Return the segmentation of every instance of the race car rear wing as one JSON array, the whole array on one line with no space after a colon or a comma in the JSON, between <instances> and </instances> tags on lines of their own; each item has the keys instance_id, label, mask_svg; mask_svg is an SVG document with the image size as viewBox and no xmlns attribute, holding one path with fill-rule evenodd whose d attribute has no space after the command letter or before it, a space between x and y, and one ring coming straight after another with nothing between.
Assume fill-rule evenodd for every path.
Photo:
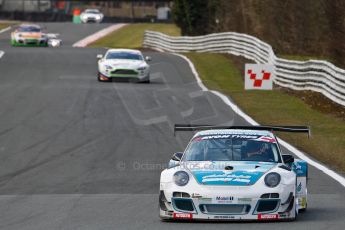
<instances>
[{"instance_id":1,"label":"race car rear wing","mask_svg":"<svg viewBox=\"0 0 345 230\"><path fill-rule=\"evenodd\" d=\"M200 131L204 130L223 129L231 129L252 130L262 130L269 131L274 132L272 131L283 132L289 132L304 133L308 133L308 138L312 137L311 136L311 132L310 127L306 126L265 126L267 125L261 126L226 126L219 125L221 126L205 125L201 125L181 124L175 124L174 127L174 136L177 130L178 131Z\"/></svg>"}]
</instances>

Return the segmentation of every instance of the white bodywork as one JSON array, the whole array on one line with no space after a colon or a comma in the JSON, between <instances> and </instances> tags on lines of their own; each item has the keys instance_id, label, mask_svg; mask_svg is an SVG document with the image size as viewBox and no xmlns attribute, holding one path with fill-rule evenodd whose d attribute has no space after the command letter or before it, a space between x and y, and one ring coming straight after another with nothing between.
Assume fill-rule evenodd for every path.
<instances>
[{"instance_id":1,"label":"white bodywork","mask_svg":"<svg viewBox=\"0 0 345 230\"><path fill-rule=\"evenodd\" d=\"M35 24L23 24L18 27L20 28L31 27L36 29L40 31L38 32L27 32L19 31L19 29L17 29L13 32L11 34L11 38L12 44L16 43L18 45L47 45L53 47L58 47L61 45L62 41L63 40L59 39L59 34L49 33L43 33L40 26Z\"/></svg>"},{"instance_id":2,"label":"white bodywork","mask_svg":"<svg viewBox=\"0 0 345 230\"><path fill-rule=\"evenodd\" d=\"M306 181L306 175L299 174L289 168L283 163L232 161L217 162L213 161L184 161L182 157L182 161L177 161L172 159L169 163L169 168L162 171L160 179L160 219L167 219L223 220L268 220L295 219L299 209L305 209L307 196ZM265 131L231 130L211 130L198 132L192 139L207 135L225 135L232 134L240 135L249 133L276 139L272 133ZM242 182L249 181L251 172L255 176L256 171L261 175L250 185L240 184L242 185L211 185L206 183L212 181L225 181L230 180ZM267 187L264 181L266 175L272 172L277 172L281 177L281 182L275 187ZM186 185L182 186L177 185L173 178L174 174L179 171L185 171L189 176L189 181ZM258 201L263 202L277 201L276 209L266 212L257 212ZM179 201L191 200L195 210L189 211L179 209L176 204L176 200ZM209 176L203 176L201 181L198 173L205 175L205 172L210 172ZM223 168L228 165L234 168L228 171ZM275 194L274 197L266 197L262 194ZM221 172L221 175L212 174L213 171ZM247 175L241 174L248 171ZM236 175L236 171L241 173ZM298 164L298 161L292 164ZM234 213L228 213L229 210ZM276 197L278 193L280 197Z\"/></svg>"},{"instance_id":3,"label":"white bodywork","mask_svg":"<svg viewBox=\"0 0 345 230\"><path fill-rule=\"evenodd\" d=\"M28 44L33 44L37 45L44 44L42 45L47 44L48 40L47 35L43 33L40 26L35 24L21 24L18 29L11 33L11 40L16 42L16 43L25 45ZM37 30L38 31L19 31L20 28L33 28Z\"/></svg>"},{"instance_id":4,"label":"white bodywork","mask_svg":"<svg viewBox=\"0 0 345 230\"><path fill-rule=\"evenodd\" d=\"M100 23L103 20L104 16L98 9L87 9L81 13L80 18L83 23L94 22Z\"/></svg>"},{"instance_id":5,"label":"white bodywork","mask_svg":"<svg viewBox=\"0 0 345 230\"><path fill-rule=\"evenodd\" d=\"M135 79L139 81L149 81L150 73L150 68L141 52L139 50L125 49L109 49L106 53L98 62L98 70L100 74L108 78L131 78ZM108 55L112 54L117 52L128 53L138 55L140 58L140 60L120 59L108 59Z\"/></svg>"}]
</instances>

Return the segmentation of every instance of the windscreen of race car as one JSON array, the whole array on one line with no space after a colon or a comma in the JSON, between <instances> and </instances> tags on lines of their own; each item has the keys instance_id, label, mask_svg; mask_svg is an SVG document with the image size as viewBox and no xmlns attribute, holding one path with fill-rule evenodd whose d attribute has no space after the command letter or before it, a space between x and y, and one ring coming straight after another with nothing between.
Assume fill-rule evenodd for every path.
<instances>
[{"instance_id":1,"label":"windscreen of race car","mask_svg":"<svg viewBox=\"0 0 345 230\"><path fill-rule=\"evenodd\" d=\"M143 60L142 56L138 54L134 53L126 52L109 52L106 57L106 59L120 59L137 60Z\"/></svg>"},{"instance_id":2,"label":"windscreen of race car","mask_svg":"<svg viewBox=\"0 0 345 230\"><path fill-rule=\"evenodd\" d=\"M187 148L183 157L183 161L247 161L270 162L281 162L279 151L276 143L274 138L262 136L255 136L251 138L239 138L229 135L221 136L208 136L198 137L194 138Z\"/></svg>"}]
</instances>

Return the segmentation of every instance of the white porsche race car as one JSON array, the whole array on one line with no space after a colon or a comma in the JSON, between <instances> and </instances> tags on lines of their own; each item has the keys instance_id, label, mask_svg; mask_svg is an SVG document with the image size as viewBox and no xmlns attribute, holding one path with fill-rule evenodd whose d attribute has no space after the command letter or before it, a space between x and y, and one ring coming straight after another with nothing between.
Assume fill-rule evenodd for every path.
<instances>
[{"instance_id":1,"label":"white porsche race car","mask_svg":"<svg viewBox=\"0 0 345 230\"><path fill-rule=\"evenodd\" d=\"M145 58L139 50L125 49L109 49L104 56L100 54L96 56L99 59L98 64L98 81L112 81L112 79L121 79L132 80L136 82L141 82L150 83L150 66L146 63L152 59L147 56Z\"/></svg>"},{"instance_id":2,"label":"white porsche race car","mask_svg":"<svg viewBox=\"0 0 345 230\"><path fill-rule=\"evenodd\" d=\"M161 173L159 203L161 220L175 220L179 219L192 220L295 220L299 212L307 208L307 163L292 156L281 154L281 150L276 138L271 131L299 132L309 132L309 127L291 126L280 127L260 126L207 126L175 125L175 131L198 131L191 140L184 153L175 153L169 163L169 167Z\"/></svg>"},{"instance_id":3,"label":"white porsche race car","mask_svg":"<svg viewBox=\"0 0 345 230\"><path fill-rule=\"evenodd\" d=\"M45 47L48 46L48 39L47 34L43 33L42 29L39 25L33 24L20 24L11 34L11 45L14 46L41 46Z\"/></svg>"},{"instance_id":4,"label":"white porsche race car","mask_svg":"<svg viewBox=\"0 0 345 230\"><path fill-rule=\"evenodd\" d=\"M46 46L56 47L60 46L62 42L59 38L59 34L47 33L43 32L41 26L34 24L20 24L11 34L11 45L14 46L31 46L48 47Z\"/></svg>"},{"instance_id":5,"label":"white porsche race car","mask_svg":"<svg viewBox=\"0 0 345 230\"><path fill-rule=\"evenodd\" d=\"M104 16L98 9L87 9L81 13L80 18L83 23L94 22L99 23L103 20Z\"/></svg>"}]
</instances>

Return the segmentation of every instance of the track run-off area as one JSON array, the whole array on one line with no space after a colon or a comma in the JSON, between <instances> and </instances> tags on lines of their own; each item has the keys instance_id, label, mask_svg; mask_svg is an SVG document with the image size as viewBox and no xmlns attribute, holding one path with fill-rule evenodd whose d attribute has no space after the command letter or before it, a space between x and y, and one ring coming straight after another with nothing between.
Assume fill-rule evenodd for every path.
<instances>
[{"instance_id":1,"label":"track run-off area","mask_svg":"<svg viewBox=\"0 0 345 230\"><path fill-rule=\"evenodd\" d=\"M23 229L41 230L70 229L105 229L263 229L343 229L345 225L345 188L326 174L310 166L308 186L308 210L300 215L295 222L252 223L166 223L159 220L158 213L159 176L174 152L182 151L193 133L180 133L173 135L173 124L178 123L244 125L249 124L213 93L201 89L188 62L179 56L156 52L145 52L152 57L151 68L151 84L115 83L103 83L97 81L97 54L105 53L105 49L72 47L76 42L111 25L99 24L78 25L70 23L43 23L49 32L59 33L64 45L58 48L40 48L10 47L10 31L0 32L0 50L4 53L0 60L0 224L0 229L12 230Z\"/></svg>"}]
</instances>

